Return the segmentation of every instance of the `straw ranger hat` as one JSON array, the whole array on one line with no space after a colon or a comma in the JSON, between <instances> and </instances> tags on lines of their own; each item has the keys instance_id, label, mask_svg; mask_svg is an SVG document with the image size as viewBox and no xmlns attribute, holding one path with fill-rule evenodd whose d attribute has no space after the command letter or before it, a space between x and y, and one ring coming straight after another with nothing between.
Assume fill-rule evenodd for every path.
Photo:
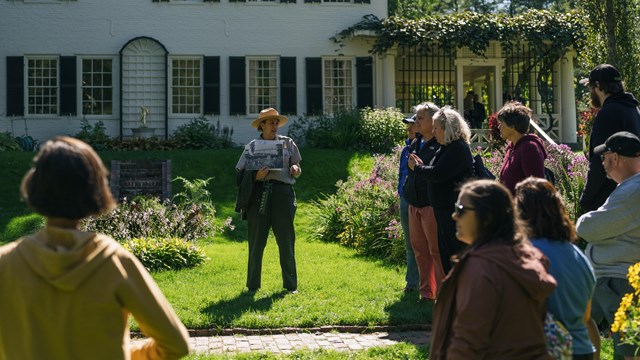
<instances>
[{"instance_id":1,"label":"straw ranger hat","mask_svg":"<svg viewBox=\"0 0 640 360\"><path fill-rule=\"evenodd\" d=\"M281 127L288 122L288 118L284 116L279 114L278 111L273 108L269 108L262 110L259 114L258 118L252 121L251 126L258 129L260 123L267 120L272 119L278 119L279 123L278 127Z\"/></svg>"}]
</instances>

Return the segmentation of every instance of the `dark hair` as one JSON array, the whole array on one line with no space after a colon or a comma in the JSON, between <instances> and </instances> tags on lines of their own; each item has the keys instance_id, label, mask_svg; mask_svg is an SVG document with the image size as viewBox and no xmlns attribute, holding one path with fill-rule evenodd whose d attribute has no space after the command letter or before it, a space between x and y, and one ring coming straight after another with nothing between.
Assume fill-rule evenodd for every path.
<instances>
[{"instance_id":1,"label":"dark hair","mask_svg":"<svg viewBox=\"0 0 640 360\"><path fill-rule=\"evenodd\" d=\"M625 88L624 83L620 81L608 82L598 81L598 88L606 94L621 94L625 92Z\"/></svg>"},{"instance_id":2,"label":"dark hair","mask_svg":"<svg viewBox=\"0 0 640 360\"><path fill-rule=\"evenodd\" d=\"M521 103L517 101L511 101L504 104L504 106L498 111L497 116L498 120L502 121L508 126L513 128L520 133L523 134L529 133L530 123L530 117L532 113L532 110Z\"/></svg>"},{"instance_id":3,"label":"dark hair","mask_svg":"<svg viewBox=\"0 0 640 360\"><path fill-rule=\"evenodd\" d=\"M67 137L57 137L45 143L34 159L34 165L23 178L21 186L21 193L27 204L37 212L47 217L56 217L75 220L84 218L91 215L102 213L115 207L115 202L110 191L107 178L108 173L101 160L92 148L87 144L78 139Z\"/></svg>"},{"instance_id":4,"label":"dark hair","mask_svg":"<svg viewBox=\"0 0 640 360\"><path fill-rule=\"evenodd\" d=\"M523 230L529 238L545 238L556 241L575 241L577 238L574 225L567 213L565 207L559 194L553 185L548 181L541 178L530 177L517 184L515 188L516 208L523 225Z\"/></svg>"},{"instance_id":5,"label":"dark hair","mask_svg":"<svg viewBox=\"0 0 640 360\"><path fill-rule=\"evenodd\" d=\"M499 243L513 245L521 242L524 238L517 225L513 199L510 192L505 186L494 180L474 180L464 184L460 190L460 197L466 196L471 205L475 210L474 212L478 223L477 236L470 248L476 248L485 244L492 243Z\"/></svg>"}]
</instances>

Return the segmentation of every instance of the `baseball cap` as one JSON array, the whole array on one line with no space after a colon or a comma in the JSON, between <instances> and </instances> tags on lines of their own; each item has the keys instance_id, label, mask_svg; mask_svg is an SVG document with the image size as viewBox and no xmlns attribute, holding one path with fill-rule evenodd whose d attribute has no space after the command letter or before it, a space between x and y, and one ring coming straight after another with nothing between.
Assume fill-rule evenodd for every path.
<instances>
[{"instance_id":1,"label":"baseball cap","mask_svg":"<svg viewBox=\"0 0 640 360\"><path fill-rule=\"evenodd\" d=\"M640 139L635 135L629 132L623 131L622 132L618 132L612 135L606 140L604 144L599 145L594 148L594 154L601 155L607 151L614 152L627 157L635 157L640 156Z\"/></svg>"},{"instance_id":2,"label":"baseball cap","mask_svg":"<svg viewBox=\"0 0 640 360\"><path fill-rule=\"evenodd\" d=\"M621 75L617 69L613 66L609 64L600 64L595 67L590 73L588 78L585 78L579 81L581 84L586 86L589 85L594 85L596 81L599 82L618 82L622 81Z\"/></svg>"},{"instance_id":3,"label":"baseball cap","mask_svg":"<svg viewBox=\"0 0 640 360\"><path fill-rule=\"evenodd\" d=\"M402 121L406 124L415 123L416 115L414 114L413 116L406 118L402 119Z\"/></svg>"}]
</instances>

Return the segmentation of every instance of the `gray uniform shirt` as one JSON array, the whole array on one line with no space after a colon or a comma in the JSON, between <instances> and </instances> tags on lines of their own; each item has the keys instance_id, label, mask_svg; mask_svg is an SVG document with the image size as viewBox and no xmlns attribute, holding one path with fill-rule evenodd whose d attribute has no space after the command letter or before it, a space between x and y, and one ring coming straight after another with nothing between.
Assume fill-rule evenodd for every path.
<instances>
[{"instance_id":1,"label":"gray uniform shirt","mask_svg":"<svg viewBox=\"0 0 640 360\"><path fill-rule=\"evenodd\" d=\"M283 141L284 168L281 170L270 170L264 181L275 180L290 184L294 184L295 180L290 173L290 167L294 164L299 164L302 159L298 148L294 141L287 136L277 135L277 140ZM246 160L244 150L236 165L236 170L241 170L245 169ZM259 136L257 139L262 140Z\"/></svg>"},{"instance_id":2,"label":"gray uniform shirt","mask_svg":"<svg viewBox=\"0 0 640 360\"><path fill-rule=\"evenodd\" d=\"M607 277L620 278L626 278L630 266L640 261L640 172L620 183L610 195L602 206L596 210L586 213L579 218L576 225L577 233L588 242L586 254L594 269L597 278Z\"/></svg>"}]
</instances>

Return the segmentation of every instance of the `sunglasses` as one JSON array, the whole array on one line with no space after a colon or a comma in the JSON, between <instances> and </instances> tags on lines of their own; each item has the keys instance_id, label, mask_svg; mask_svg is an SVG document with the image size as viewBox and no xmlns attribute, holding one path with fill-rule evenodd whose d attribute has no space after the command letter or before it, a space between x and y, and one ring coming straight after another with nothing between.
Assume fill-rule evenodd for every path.
<instances>
[{"instance_id":1,"label":"sunglasses","mask_svg":"<svg viewBox=\"0 0 640 360\"><path fill-rule=\"evenodd\" d=\"M605 162L604 161L605 159L605 155L613 152L611 151L606 151L600 155L601 161Z\"/></svg>"},{"instance_id":2,"label":"sunglasses","mask_svg":"<svg viewBox=\"0 0 640 360\"><path fill-rule=\"evenodd\" d=\"M454 206L454 213L456 216L457 217L461 217L466 211L470 210L474 210L476 209L459 203L456 203Z\"/></svg>"}]
</instances>

